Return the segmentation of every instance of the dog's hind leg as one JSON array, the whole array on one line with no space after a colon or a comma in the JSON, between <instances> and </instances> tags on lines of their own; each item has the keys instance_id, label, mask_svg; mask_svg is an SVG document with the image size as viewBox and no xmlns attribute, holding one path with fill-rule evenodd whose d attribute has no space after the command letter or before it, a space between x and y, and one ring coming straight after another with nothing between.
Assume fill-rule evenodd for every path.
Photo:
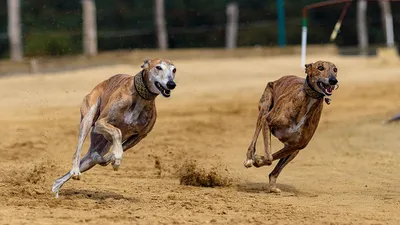
<instances>
[{"instance_id":1,"label":"dog's hind leg","mask_svg":"<svg viewBox=\"0 0 400 225\"><path fill-rule=\"evenodd\" d=\"M80 162L79 171L82 173L88 170L97 164L97 162L88 151L88 155L87 153ZM60 189L67 181L71 179L72 175L72 173L71 172L67 172L66 174L59 178L53 183L52 188L52 192L55 192L56 194L56 198L58 198Z\"/></svg>"},{"instance_id":2,"label":"dog's hind leg","mask_svg":"<svg viewBox=\"0 0 400 225\"><path fill-rule=\"evenodd\" d=\"M80 162L79 170L82 173L90 169L97 164L101 164L102 161L98 161L98 157L100 157L104 155L109 151L111 144L111 143L106 140L102 135L96 134L92 132L91 137L91 144L89 149L85 156L84 156ZM52 187L52 191L56 193L56 199L58 196L58 194L61 187L72 177L72 173L68 172L54 182Z\"/></svg>"},{"instance_id":3,"label":"dog's hind leg","mask_svg":"<svg viewBox=\"0 0 400 225\"><path fill-rule=\"evenodd\" d=\"M296 157L299 152L299 149L291 154L286 156L286 157L280 159L278 163L274 169L269 175L269 191L272 192L276 193L280 193L281 191L280 189L276 188L276 181L279 175L285 166Z\"/></svg>"},{"instance_id":4,"label":"dog's hind leg","mask_svg":"<svg viewBox=\"0 0 400 225\"><path fill-rule=\"evenodd\" d=\"M59 196L59 191L62 186L69 180L70 180L70 179L72 175L70 172L67 172L66 174L59 178L53 183L52 188L52 192L55 192L56 194L56 196L54 197L58 198Z\"/></svg>"},{"instance_id":5,"label":"dog's hind leg","mask_svg":"<svg viewBox=\"0 0 400 225\"><path fill-rule=\"evenodd\" d=\"M259 103L259 112L255 131L254 135L247 152L246 159L243 165L247 168L251 167L254 163L254 159L256 150L256 145L259 134L262 128L263 129L264 143L265 147L266 159L269 162L266 164L270 165L272 164L271 145L271 140L270 142L271 137L270 130L269 126L268 126L266 118L268 113L272 107L273 103L273 98L272 91L273 83L269 82L266 87L262 96Z\"/></svg>"},{"instance_id":6,"label":"dog's hind leg","mask_svg":"<svg viewBox=\"0 0 400 225\"><path fill-rule=\"evenodd\" d=\"M144 135L134 135L129 138L125 141L124 140L123 146L122 144L123 150L124 152L133 147L137 144L144 138L148 135L146 134Z\"/></svg>"},{"instance_id":7,"label":"dog's hind leg","mask_svg":"<svg viewBox=\"0 0 400 225\"><path fill-rule=\"evenodd\" d=\"M95 159L98 164L102 166L106 166L115 159L113 154L109 154L103 157L103 155L105 154L101 155L96 152L95 151L92 155L93 159ZM124 152L131 148L141 141L147 135L137 136L139 135L135 135L123 142L122 146L123 152ZM108 149L110 146L109 144L109 146Z\"/></svg>"},{"instance_id":8,"label":"dog's hind leg","mask_svg":"<svg viewBox=\"0 0 400 225\"><path fill-rule=\"evenodd\" d=\"M103 157L109 150L111 146L111 142L105 139L103 135L95 133L93 130L91 133L91 142L90 147L87 153L80 163L80 168L81 172L87 171L97 164L104 166L108 165L108 161L106 164L106 160Z\"/></svg>"},{"instance_id":9,"label":"dog's hind leg","mask_svg":"<svg viewBox=\"0 0 400 225\"><path fill-rule=\"evenodd\" d=\"M81 109L82 117L80 125L79 137L78 138L78 143L76 151L73 157L73 163L71 172L73 180L74 179L75 179L79 180L80 178L81 173L79 168L80 162L80 157L83 144L93 124L94 120L94 118L98 112L100 103L100 98L98 98L96 103L90 107L88 111L84 112L88 109L86 107L82 107Z\"/></svg>"}]
</instances>

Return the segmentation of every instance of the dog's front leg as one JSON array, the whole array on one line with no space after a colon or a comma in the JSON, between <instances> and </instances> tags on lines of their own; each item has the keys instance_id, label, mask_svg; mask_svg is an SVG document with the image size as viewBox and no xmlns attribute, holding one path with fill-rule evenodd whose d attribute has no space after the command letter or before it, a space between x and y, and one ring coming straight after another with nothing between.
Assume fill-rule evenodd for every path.
<instances>
[{"instance_id":1,"label":"dog's front leg","mask_svg":"<svg viewBox=\"0 0 400 225\"><path fill-rule=\"evenodd\" d=\"M245 163L244 161L244 166L247 168L251 167L253 163L253 159L255 155L256 149L256 145L258 137L262 127L262 123L265 122L265 119L263 119L263 114L264 114L262 109L260 109L257 121L255 132L252 140L248 148L248 150L246 156Z\"/></svg>"},{"instance_id":2,"label":"dog's front leg","mask_svg":"<svg viewBox=\"0 0 400 225\"><path fill-rule=\"evenodd\" d=\"M267 123L263 123L263 128L262 126L263 134L264 143L265 155L265 161L264 163L269 166L270 165L272 164L273 159L271 151L271 131L269 126Z\"/></svg>"},{"instance_id":3,"label":"dog's front leg","mask_svg":"<svg viewBox=\"0 0 400 225\"><path fill-rule=\"evenodd\" d=\"M110 124L107 120L107 118L103 118L99 120L98 120L95 125L94 132L104 135L104 137L108 140L112 141L113 146L112 149L112 154L110 159L112 163L114 170L118 170L119 167L121 162L123 153L122 142L122 135L121 130L117 128Z\"/></svg>"},{"instance_id":4,"label":"dog's front leg","mask_svg":"<svg viewBox=\"0 0 400 225\"><path fill-rule=\"evenodd\" d=\"M92 106L85 112L82 114L82 118L80 124L80 128L79 132L78 143L76 151L73 157L72 168L70 172L73 179L75 179L79 180L81 175L81 172L79 168L80 164L80 157L83 144L92 126L94 118L98 109L100 103L100 99L98 98L96 103Z\"/></svg>"},{"instance_id":5,"label":"dog's front leg","mask_svg":"<svg viewBox=\"0 0 400 225\"><path fill-rule=\"evenodd\" d=\"M258 155L255 154L256 150L256 145L259 134L262 128L263 130L264 142L265 146L266 158L266 165L272 165L271 146L271 136L268 123L267 122L267 116L270 111L271 105L273 105L273 82L269 82L266 87L260 100L259 105L259 112L255 132L251 143L248 149L245 162L244 161L244 165L247 169L253 165L258 165L254 163Z\"/></svg>"},{"instance_id":6,"label":"dog's front leg","mask_svg":"<svg viewBox=\"0 0 400 225\"><path fill-rule=\"evenodd\" d=\"M271 151L271 133L269 125L265 121L262 125L262 127L264 143L265 156L260 156L255 154L252 162L254 166L258 168L265 165L269 166L271 165L273 161L273 157Z\"/></svg>"}]
</instances>

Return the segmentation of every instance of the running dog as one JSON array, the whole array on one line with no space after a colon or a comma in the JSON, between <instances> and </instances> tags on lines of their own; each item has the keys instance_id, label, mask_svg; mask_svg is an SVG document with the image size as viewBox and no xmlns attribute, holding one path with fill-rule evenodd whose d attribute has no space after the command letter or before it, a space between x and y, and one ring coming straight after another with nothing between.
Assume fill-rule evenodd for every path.
<instances>
[{"instance_id":1,"label":"running dog","mask_svg":"<svg viewBox=\"0 0 400 225\"><path fill-rule=\"evenodd\" d=\"M107 166L110 162L115 170L118 170L122 159L123 152L131 148L140 142L152 129L156 121L157 114L155 103L155 98L160 94L166 98L170 97L171 92L176 86L174 80L176 72L176 67L172 62L162 59L145 59L140 72L134 76L123 74L118 74L113 76L97 85L83 100L80 108L81 114L80 128L77 148L73 158L71 171L66 174L55 181L52 187L52 191L55 192L57 197L61 186L71 178L79 180L82 173L90 169L97 164L103 166ZM91 130L91 141L89 149L85 156L80 160L82 146L90 130ZM112 145L112 149L111 153L106 155L109 151Z\"/></svg>"},{"instance_id":2,"label":"running dog","mask_svg":"<svg viewBox=\"0 0 400 225\"><path fill-rule=\"evenodd\" d=\"M319 61L305 65L305 72L307 75L305 79L292 75L284 76L277 80L268 83L263 93L258 105L259 111L255 132L250 145L248 149L244 165L247 169L252 166L259 167L267 165L271 165L273 161L280 159L274 170L269 175L269 191L279 193L280 191L276 186L276 182L277 178L285 166L296 157L300 150L305 148L313 136L319 123L323 107L324 97L326 103L330 105L330 100L328 97L332 95L333 90L338 87L337 72L337 67L333 63L325 61ZM255 155L257 138L262 129L263 135L265 152L265 156ZM284 144L283 148L273 154L271 152L271 133Z\"/></svg>"}]
</instances>

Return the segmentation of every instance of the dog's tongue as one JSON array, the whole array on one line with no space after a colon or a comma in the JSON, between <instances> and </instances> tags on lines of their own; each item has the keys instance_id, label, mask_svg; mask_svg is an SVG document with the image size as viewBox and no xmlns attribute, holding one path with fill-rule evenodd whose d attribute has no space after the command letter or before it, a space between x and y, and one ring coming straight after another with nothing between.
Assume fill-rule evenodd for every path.
<instances>
[{"instance_id":1,"label":"dog's tongue","mask_svg":"<svg viewBox=\"0 0 400 225\"><path fill-rule=\"evenodd\" d=\"M330 93L333 91L333 87L332 86L328 86L326 89L327 92Z\"/></svg>"}]
</instances>

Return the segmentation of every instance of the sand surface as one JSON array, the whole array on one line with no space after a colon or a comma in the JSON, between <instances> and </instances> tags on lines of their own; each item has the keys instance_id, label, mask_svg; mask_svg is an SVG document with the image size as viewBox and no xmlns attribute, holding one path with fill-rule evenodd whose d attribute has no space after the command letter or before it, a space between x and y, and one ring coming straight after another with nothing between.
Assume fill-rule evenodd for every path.
<instances>
[{"instance_id":1,"label":"sand surface","mask_svg":"<svg viewBox=\"0 0 400 225\"><path fill-rule=\"evenodd\" d=\"M71 159L76 147L79 117L79 105L83 97L99 82L117 73L135 74L140 68L140 64L111 66L35 76L8 77L0 80L0 175L0 224L248 224L400 224L400 123L383 126L382 121L400 112L400 64L384 65L373 59L321 55L311 57L308 61L322 59L335 62L339 68L338 78L341 86L334 94L331 105L325 105L320 124L310 144L283 171L278 179L278 186L283 192L279 195L266 193L267 176L273 167L254 168L246 169L242 164L255 127L258 101L267 82L288 74L293 74L304 77L304 69L300 67L298 57L284 57L198 60L179 60L174 62L178 68L176 89L169 99L159 97L156 101L158 109L158 118L153 131L138 145L126 152L119 171L113 171L111 165L107 167L97 166L83 174L81 181L71 180L64 185L57 200L50 191L52 182L71 168ZM227 170L228 176L234 180L231 186L213 188L181 186L175 170L187 159L195 159L199 166L209 168L216 165ZM272 144L273 151L279 150L282 146L275 138ZM262 141L260 137L257 152L262 153ZM84 152L88 146L86 142Z\"/></svg>"}]
</instances>

